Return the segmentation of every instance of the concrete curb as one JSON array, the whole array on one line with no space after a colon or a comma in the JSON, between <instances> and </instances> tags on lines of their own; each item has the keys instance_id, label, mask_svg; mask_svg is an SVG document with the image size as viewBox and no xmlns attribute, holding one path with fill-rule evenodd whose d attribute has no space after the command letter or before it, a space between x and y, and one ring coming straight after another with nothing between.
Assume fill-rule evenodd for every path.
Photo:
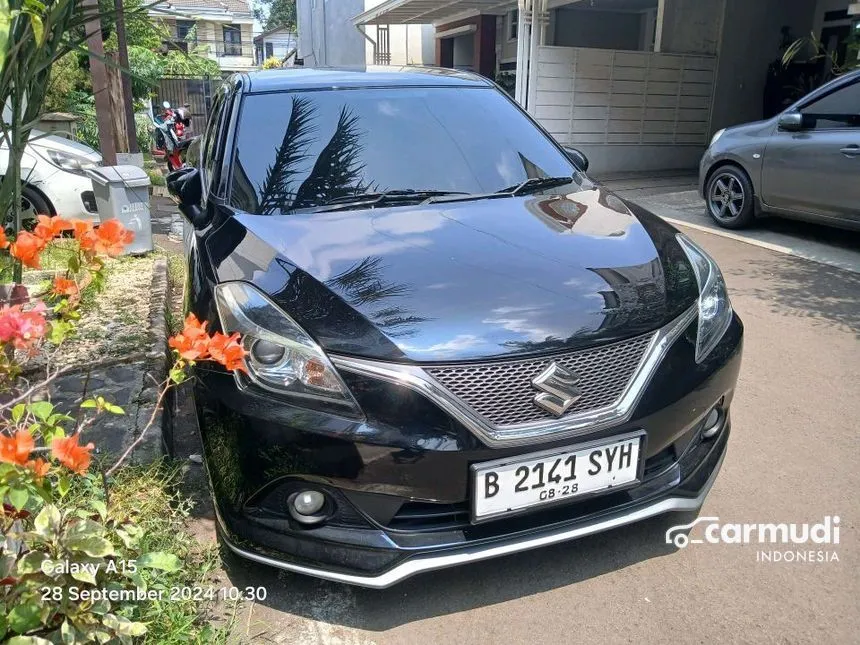
<instances>
[{"instance_id":1,"label":"concrete curb","mask_svg":"<svg viewBox=\"0 0 860 645\"><path fill-rule=\"evenodd\" d=\"M137 398L138 407L134 425L136 439L155 413L154 421L142 442L135 449L131 456L133 463L149 463L158 459L165 454L164 443L164 435L170 423L170 406L163 400L160 408L156 410L161 383L165 381L168 371L168 330L167 326L168 266L166 258L159 258L154 262L150 296L149 331L150 349L146 355L146 367L140 392Z\"/></svg>"}]
</instances>

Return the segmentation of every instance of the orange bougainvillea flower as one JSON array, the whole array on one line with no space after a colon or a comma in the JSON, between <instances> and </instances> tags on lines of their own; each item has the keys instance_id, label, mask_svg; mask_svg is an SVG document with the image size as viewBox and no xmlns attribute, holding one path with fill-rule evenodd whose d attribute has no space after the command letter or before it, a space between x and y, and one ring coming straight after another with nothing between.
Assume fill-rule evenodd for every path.
<instances>
[{"instance_id":1,"label":"orange bougainvillea flower","mask_svg":"<svg viewBox=\"0 0 860 645\"><path fill-rule=\"evenodd\" d=\"M232 371L237 370L246 371L243 360L247 353L240 343L240 336L238 332L229 336L219 333L214 334L211 339L209 345L209 351L211 360L215 361L222 365L228 370Z\"/></svg>"},{"instance_id":2,"label":"orange bougainvillea flower","mask_svg":"<svg viewBox=\"0 0 860 645\"><path fill-rule=\"evenodd\" d=\"M40 255L48 243L42 238L26 231L19 232L15 241L11 243L10 254L19 260L26 266L37 269L40 268Z\"/></svg>"},{"instance_id":3,"label":"orange bougainvillea flower","mask_svg":"<svg viewBox=\"0 0 860 645\"><path fill-rule=\"evenodd\" d=\"M46 475L47 475L50 469L50 463L40 458L36 458L35 460L28 461L26 465L33 471L37 479L42 479Z\"/></svg>"},{"instance_id":4,"label":"orange bougainvillea flower","mask_svg":"<svg viewBox=\"0 0 860 645\"><path fill-rule=\"evenodd\" d=\"M0 249L4 249L9 246L9 242L6 236L5 229L0 226Z\"/></svg>"},{"instance_id":5,"label":"orange bougainvillea flower","mask_svg":"<svg viewBox=\"0 0 860 645\"><path fill-rule=\"evenodd\" d=\"M206 327L207 323L199 321L193 313L187 315L183 330L178 334L170 338L168 342L170 347L177 350L182 358L189 360L202 360L208 357L210 338L206 331Z\"/></svg>"},{"instance_id":6,"label":"orange bougainvillea flower","mask_svg":"<svg viewBox=\"0 0 860 645\"><path fill-rule=\"evenodd\" d=\"M46 215L37 215L38 223L34 230L34 234L47 242L61 235L63 231L69 230L73 228L72 222L65 220L58 216L51 217Z\"/></svg>"},{"instance_id":7,"label":"orange bougainvillea flower","mask_svg":"<svg viewBox=\"0 0 860 645\"><path fill-rule=\"evenodd\" d=\"M96 238L94 249L97 253L103 253L109 256L114 257L120 255L124 248L134 240L134 233L126 229L119 220L111 219L101 224L95 232Z\"/></svg>"},{"instance_id":8,"label":"orange bougainvillea flower","mask_svg":"<svg viewBox=\"0 0 860 645\"><path fill-rule=\"evenodd\" d=\"M97 241L92 222L74 219L70 221L72 225L75 239L77 240L81 249L85 251L93 251Z\"/></svg>"},{"instance_id":9,"label":"orange bougainvillea flower","mask_svg":"<svg viewBox=\"0 0 860 645\"><path fill-rule=\"evenodd\" d=\"M77 283L73 280L67 279L59 276L54 279L52 290L54 294L61 296L77 296L79 289Z\"/></svg>"},{"instance_id":10,"label":"orange bougainvillea flower","mask_svg":"<svg viewBox=\"0 0 860 645\"><path fill-rule=\"evenodd\" d=\"M32 436L27 430L22 429L17 431L15 435L11 437L4 435L0 435L0 461L24 466L27 462L30 454L35 446L34 440Z\"/></svg>"},{"instance_id":11,"label":"orange bougainvillea flower","mask_svg":"<svg viewBox=\"0 0 860 645\"><path fill-rule=\"evenodd\" d=\"M94 444L90 443L85 446L79 446L79 434L70 435L70 437L54 439L51 443L52 455L68 468L76 473L83 474L89 467L91 460L91 456L90 451L94 448Z\"/></svg>"}]
</instances>

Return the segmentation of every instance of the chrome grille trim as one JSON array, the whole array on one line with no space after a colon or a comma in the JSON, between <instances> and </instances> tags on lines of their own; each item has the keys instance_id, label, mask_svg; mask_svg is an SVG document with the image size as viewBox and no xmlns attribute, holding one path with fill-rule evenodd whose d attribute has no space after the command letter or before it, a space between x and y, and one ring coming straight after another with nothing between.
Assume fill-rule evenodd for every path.
<instances>
[{"instance_id":1,"label":"chrome grille trim","mask_svg":"<svg viewBox=\"0 0 860 645\"><path fill-rule=\"evenodd\" d=\"M394 363L337 355L329 356L335 366L339 369L383 380L412 389L429 399L465 426L487 445L497 447L537 443L590 433L628 420L647 385L672 343L678 338L697 316L697 306L693 305L679 317L654 333L636 370L620 397L613 403L602 407L570 414L558 419L542 419L501 427L492 424L430 375L426 368L416 365Z\"/></svg>"},{"instance_id":2,"label":"chrome grille trim","mask_svg":"<svg viewBox=\"0 0 860 645\"><path fill-rule=\"evenodd\" d=\"M612 405L619 399L638 368L657 331L630 339L591 348L544 356L458 365L424 366L425 371L443 387L468 405L491 425L502 430L530 423L558 418L534 404L535 390L531 380L554 363L570 370L579 378L580 397L561 418L565 419L575 414Z\"/></svg>"}]
</instances>

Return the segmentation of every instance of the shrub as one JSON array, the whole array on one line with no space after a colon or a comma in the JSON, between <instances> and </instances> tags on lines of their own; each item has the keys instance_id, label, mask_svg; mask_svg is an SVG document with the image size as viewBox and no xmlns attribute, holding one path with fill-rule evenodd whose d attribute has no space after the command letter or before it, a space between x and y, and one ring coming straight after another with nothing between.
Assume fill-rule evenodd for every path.
<instances>
[{"instance_id":1,"label":"shrub","mask_svg":"<svg viewBox=\"0 0 860 645\"><path fill-rule=\"evenodd\" d=\"M189 369L198 360L214 360L229 370L243 369L244 352L238 335L208 334L206 324L189 315L182 330L169 341L176 359L160 391L157 406L139 436L111 466L99 474L91 471L93 444L82 438L88 426L101 414L123 415L125 411L98 395L82 402L78 420L56 409L50 401L34 399L34 393L44 391L58 372L48 373L42 382L20 387L21 361L62 343L73 331L79 315L80 282L88 278L97 289L103 284L104 256L117 256L133 237L119 222L110 219L95 230L91 223L41 215L33 232L20 231L11 243L0 233L3 260L39 269L43 253L65 232L72 233L75 243L62 245L66 253L66 273L56 276L44 300L0 307L0 390L6 401L0 405L0 638L14 644L116 642L128 643L150 630L144 620L156 620L155 632L165 627L164 592L174 582L186 582L197 575L199 567L182 567L194 558L186 543L177 542L177 526L141 514L139 510L152 502L153 492L132 500L142 492L120 486L130 475L119 468L145 437L169 388L187 379ZM167 507L155 513L175 517ZM200 631L193 617L188 626ZM112 497L111 487L122 492Z\"/></svg>"},{"instance_id":2,"label":"shrub","mask_svg":"<svg viewBox=\"0 0 860 645\"><path fill-rule=\"evenodd\" d=\"M264 69L276 69L281 68L281 60L274 56L270 56L263 62L262 67Z\"/></svg>"}]
</instances>

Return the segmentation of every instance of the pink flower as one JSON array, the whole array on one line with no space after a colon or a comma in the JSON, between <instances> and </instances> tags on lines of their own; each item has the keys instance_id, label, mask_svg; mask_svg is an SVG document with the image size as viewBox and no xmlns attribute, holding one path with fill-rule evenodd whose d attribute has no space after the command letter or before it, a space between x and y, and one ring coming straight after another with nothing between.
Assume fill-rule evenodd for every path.
<instances>
[{"instance_id":1,"label":"pink flower","mask_svg":"<svg viewBox=\"0 0 860 645\"><path fill-rule=\"evenodd\" d=\"M28 349L44 336L47 330L45 316L46 306L40 302L29 311L23 311L21 305L5 306L0 309L0 342L7 343L12 342L17 349Z\"/></svg>"}]
</instances>

